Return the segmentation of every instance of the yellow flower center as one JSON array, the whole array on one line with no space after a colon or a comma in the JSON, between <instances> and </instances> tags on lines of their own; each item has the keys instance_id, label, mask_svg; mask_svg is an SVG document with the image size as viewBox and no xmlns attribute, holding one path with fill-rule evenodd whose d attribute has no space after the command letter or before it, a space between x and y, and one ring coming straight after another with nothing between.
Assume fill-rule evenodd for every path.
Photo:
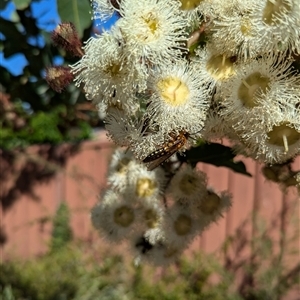
<instances>
[{"instance_id":1,"label":"yellow flower center","mask_svg":"<svg viewBox=\"0 0 300 300\"><path fill-rule=\"evenodd\" d=\"M104 73L108 74L112 77L117 77L121 72L122 66L120 64L116 63L112 63L109 65L107 65L106 69L105 67Z\"/></svg>"},{"instance_id":2,"label":"yellow flower center","mask_svg":"<svg viewBox=\"0 0 300 300\"><path fill-rule=\"evenodd\" d=\"M159 81L157 84L157 87L161 97L166 103L173 106L177 106L185 104L188 100L190 92L186 84L176 77L169 77Z\"/></svg>"},{"instance_id":3,"label":"yellow flower center","mask_svg":"<svg viewBox=\"0 0 300 300\"><path fill-rule=\"evenodd\" d=\"M199 4L204 0L180 0L181 4L182 4L180 8L182 10L191 10L199 6Z\"/></svg>"},{"instance_id":4,"label":"yellow flower center","mask_svg":"<svg viewBox=\"0 0 300 300\"><path fill-rule=\"evenodd\" d=\"M192 221L190 217L186 215L180 214L174 223L174 228L177 235L182 236L187 234L190 232L192 225Z\"/></svg>"},{"instance_id":5,"label":"yellow flower center","mask_svg":"<svg viewBox=\"0 0 300 300\"><path fill-rule=\"evenodd\" d=\"M159 218L156 212L157 211L155 211L151 209L147 209L144 214L144 218L146 222L147 227L150 228L155 228L158 224L158 220Z\"/></svg>"},{"instance_id":6,"label":"yellow flower center","mask_svg":"<svg viewBox=\"0 0 300 300\"><path fill-rule=\"evenodd\" d=\"M130 159L126 157L125 157L121 159L118 163L116 167L116 172L120 174L125 174L127 171L127 167L130 162Z\"/></svg>"},{"instance_id":7,"label":"yellow flower center","mask_svg":"<svg viewBox=\"0 0 300 300\"><path fill-rule=\"evenodd\" d=\"M216 194L212 192L209 192L209 194L207 198L201 203L200 208L201 212L207 215L213 214L213 213L219 208L221 201L220 197Z\"/></svg>"},{"instance_id":8,"label":"yellow flower center","mask_svg":"<svg viewBox=\"0 0 300 300\"><path fill-rule=\"evenodd\" d=\"M274 126L273 127L271 131L267 133L269 139L269 143L274 145L284 147L286 153L287 151L288 153L289 148L288 150L289 145L292 145L300 140L300 133L296 129L291 127L291 126L292 125L287 122L285 122L280 125Z\"/></svg>"},{"instance_id":9,"label":"yellow flower center","mask_svg":"<svg viewBox=\"0 0 300 300\"><path fill-rule=\"evenodd\" d=\"M156 19L152 19L150 15L148 18L144 19L147 24L149 29L151 33L151 34L155 34L156 31L158 27L157 21Z\"/></svg>"},{"instance_id":10,"label":"yellow flower center","mask_svg":"<svg viewBox=\"0 0 300 300\"><path fill-rule=\"evenodd\" d=\"M291 10L292 12L292 5L288 2L290 1L282 0L276 0L269 1L271 0L267 1L267 2L263 12L263 20L266 24L271 26L274 24L278 23L280 21L276 18L282 14L288 14Z\"/></svg>"},{"instance_id":11,"label":"yellow flower center","mask_svg":"<svg viewBox=\"0 0 300 300\"><path fill-rule=\"evenodd\" d=\"M134 212L130 207L126 206L121 206L114 211L114 219L115 223L123 227L127 227L131 225L134 220Z\"/></svg>"},{"instance_id":12,"label":"yellow flower center","mask_svg":"<svg viewBox=\"0 0 300 300\"><path fill-rule=\"evenodd\" d=\"M224 80L235 74L234 63L231 57L227 57L224 55L220 55L216 56L211 56L206 65L206 69L215 80Z\"/></svg>"},{"instance_id":13,"label":"yellow flower center","mask_svg":"<svg viewBox=\"0 0 300 300\"><path fill-rule=\"evenodd\" d=\"M251 36L252 34L252 25L250 20L248 19L250 18L243 18L241 24L241 31L244 36Z\"/></svg>"},{"instance_id":14,"label":"yellow flower center","mask_svg":"<svg viewBox=\"0 0 300 300\"><path fill-rule=\"evenodd\" d=\"M238 97L244 106L248 108L252 108L256 106L257 106L257 100L259 96L263 93L266 93L269 89L270 78L264 77L258 72L255 72L248 76L247 78L243 79L241 84L238 90Z\"/></svg>"},{"instance_id":15,"label":"yellow flower center","mask_svg":"<svg viewBox=\"0 0 300 300\"><path fill-rule=\"evenodd\" d=\"M189 174L186 174L181 180L179 183L179 187L185 194L190 195L194 193L197 189L198 180L197 177Z\"/></svg>"},{"instance_id":16,"label":"yellow flower center","mask_svg":"<svg viewBox=\"0 0 300 300\"><path fill-rule=\"evenodd\" d=\"M155 191L157 187L157 186L156 182L148 178L141 178L137 180L136 189L136 195L141 198L144 197L148 197L152 195Z\"/></svg>"},{"instance_id":17,"label":"yellow flower center","mask_svg":"<svg viewBox=\"0 0 300 300\"><path fill-rule=\"evenodd\" d=\"M157 37L159 26L159 20L152 12L148 12L150 13L146 14L141 18L144 23L143 30L141 30L138 36L139 39L145 42L150 42L158 38Z\"/></svg>"}]
</instances>

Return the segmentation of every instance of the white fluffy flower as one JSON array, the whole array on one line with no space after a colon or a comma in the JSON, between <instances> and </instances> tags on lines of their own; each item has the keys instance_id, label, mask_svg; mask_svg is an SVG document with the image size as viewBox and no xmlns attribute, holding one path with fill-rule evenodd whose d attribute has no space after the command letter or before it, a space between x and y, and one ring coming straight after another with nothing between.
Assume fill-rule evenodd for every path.
<instances>
[{"instance_id":1,"label":"white fluffy flower","mask_svg":"<svg viewBox=\"0 0 300 300\"><path fill-rule=\"evenodd\" d=\"M174 200L191 206L195 203L200 203L201 199L206 196L206 177L204 173L200 171L194 169L188 165L186 166L182 166L179 171L175 174L170 183L168 191Z\"/></svg>"},{"instance_id":2,"label":"white fluffy flower","mask_svg":"<svg viewBox=\"0 0 300 300\"><path fill-rule=\"evenodd\" d=\"M226 119L220 115L219 111L223 108L219 107L218 107L214 109L216 110L211 109L208 114L202 134L203 135L203 139L207 141L219 141L225 138L229 138L232 139L236 138L236 134L231 126L230 122L226 122Z\"/></svg>"},{"instance_id":3,"label":"white fluffy flower","mask_svg":"<svg viewBox=\"0 0 300 300\"><path fill-rule=\"evenodd\" d=\"M220 52L214 49L214 44L209 44L208 46L202 49L195 50L196 56L192 61L192 66L196 73L197 71L197 76L204 82L206 82L213 88L216 83L217 85L231 77L235 75L237 67L236 61L236 57L230 56L225 52Z\"/></svg>"},{"instance_id":4,"label":"white fluffy flower","mask_svg":"<svg viewBox=\"0 0 300 300\"><path fill-rule=\"evenodd\" d=\"M135 73L124 56L120 33L116 27L110 32L105 32L101 35L96 37L91 37L87 42L84 48L85 54L79 62L72 66L72 71L75 75L76 86L83 85L86 96L89 99L93 99L98 98L99 102L102 97L102 101L112 104L120 103L124 106L131 106L126 102L132 98L137 82L136 74Z\"/></svg>"},{"instance_id":5,"label":"white fluffy flower","mask_svg":"<svg viewBox=\"0 0 300 300\"><path fill-rule=\"evenodd\" d=\"M166 135L173 131L184 130L192 134L199 133L203 126L210 101L210 88L203 82L194 69L189 67L187 63L164 65L160 72L153 72L149 80L149 90L153 92L148 102L148 106L145 115L145 117L155 124L159 124L159 131Z\"/></svg>"},{"instance_id":6,"label":"white fluffy flower","mask_svg":"<svg viewBox=\"0 0 300 300\"><path fill-rule=\"evenodd\" d=\"M108 135L117 145L122 146L129 147L134 141L139 140L141 135L140 128L135 119L123 109L119 109L118 107L108 107L107 114L104 121L106 130L108 131Z\"/></svg>"},{"instance_id":7,"label":"white fluffy flower","mask_svg":"<svg viewBox=\"0 0 300 300\"><path fill-rule=\"evenodd\" d=\"M253 12L257 6L257 1L246 1L243 3L240 1L232 1L236 5L227 10L230 13L220 13L217 18L213 20L212 32L213 32L211 41L215 50L220 53L224 53L227 57L236 56L243 60L250 58L254 58L266 49L265 44L267 33L261 30L261 21L257 18Z\"/></svg>"},{"instance_id":8,"label":"white fluffy flower","mask_svg":"<svg viewBox=\"0 0 300 300\"><path fill-rule=\"evenodd\" d=\"M127 53L130 61L134 64L136 68L144 72L153 65L165 63L166 60L173 61L179 58L181 54L183 43L186 39L184 28L185 26L185 20L181 16L179 12L179 3L175 1L140 0L126 0L120 2L120 11L122 18L119 25L120 26L125 40Z\"/></svg>"},{"instance_id":9,"label":"white fluffy flower","mask_svg":"<svg viewBox=\"0 0 300 300\"><path fill-rule=\"evenodd\" d=\"M232 77L227 81L222 84L221 89L222 96L224 99L222 103L224 107L221 112L223 116L238 132L243 131L250 131L261 124L272 124L272 114L268 113L268 107L263 105L266 101L270 107L273 105L278 106L292 103L296 104L300 100L297 91L300 84L300 77L294 76L290 69L292 61L287 60L283 60L283 57L272 54L250 62L244 65L239 68L236 76Z\"/></svg>"},{"instance_id":10,"label":"white fluffy flower","mask_svg":"<svg viewBox=\"0 0 300 300\"><path fill-rule=\"evenodd\" d=\"M162 202L163 201L158 201L147 202L143 203L143 210L141 218L142 220L146 225L147 230L148 232L152 230L159 228L164 216L164 208Z\"/></svg>"},{"instance_id":11,"label":"white fluffy flower","mask_svg":"<svg viewBox=\"0 0 300 300\"><path fill-rule=\"evenodd\" d=\"M278 105L268 102L262 104L265 112L270 115L269 119L272 120L268 124L261 122L260 126L256 126L250 131L241 134L245 141L247 147L254 157L271 164L276 163L282 163L295 156L300 153L300 108L292 104Z\"/></svg>"},{"instance_id":12,"label":"white fluffy flower","mask_svg":"<svg viewBox=\"0 0 300 300\"><path fill-rule=\"evenodd\" d=\"M204 227L209 226L212 222L216 222L221 216L222 218L222 213L226 212L230 208L231 204L231 195L227 192L221 192L219 195L211 189L208 189L206 196L197 207L193 209L193 214L199 221L203 229Z\"/></svg>"},{"instance_id":13,"label":"white fluffy flower","mask_svg":"<svg viewBox=\"0 0 300 300\"><path fill-rule=\"evenodd\" d=\"M122 195L111 191L107 191L104 196L98 204L94 206L91 212L91 218L93 226L100 232L104 234L109 241L114 242L118 242L123 239L127 238L132 235L134 231L141 227L141 223L139 221L139 210L133 203L129 201L125 201Z\"/></svg>"},{"instance_id":14,"label":"white fluffy flower","mask_svg":"<svg viewBox=\"0 0 300 300\"><path fill-rule=\"evenodd\" d=\"M131 152L119 149L113 153L109 167L109 169L107 181L110 186L110 188L114 190L119 192L123 192L126 190L128 183L128 173L130 169L135 169L138 165L138 163L134 158Z\"/></svg>"},{"instance_id":15,"label":"white fluffy flower","mask_svg":"<svg viewBox=\"0 0 300 300\"><path fill-rule=\"evenodd\" d=\"M134 199L134 201L138 201L146 205L150 202L156 201L161 196L166 184L166 180L164 171L160 168L153 171L148 171L145 165L139 164L134 168L130 168L128 174L126 194L129 199Z\"/></svg>"},{"instance_id":16,"label":"white fluffy flower","mask_svg":"<svg viewBox=\"0 0 300 300\"><path fill-rule=\"evenodd\" d=\"M190 243L194 239L196 235L201 233L204 227L194 215L192 212L192 209L185 207L187 206L181 206L176 204L166 210L165 216L163 222L162 227L167 243L176 247L180 247L187 248Z\"/></svg>"},{"instance_id":17,"label":"white fluffy flower","mask_svg":"<svg viewBox=\"0 0 300 300\"><path fill-rule=\"evenodd\" d=\"M254 16L260 20L261 24L260 29L266 38L264 43L268 49L272 48L276 50L285 50L289 49L300 53L300 9L299 0L278 0L274 1L266 0L257 1L257 5L253 13Z\"/></svg>"}]
</instances>

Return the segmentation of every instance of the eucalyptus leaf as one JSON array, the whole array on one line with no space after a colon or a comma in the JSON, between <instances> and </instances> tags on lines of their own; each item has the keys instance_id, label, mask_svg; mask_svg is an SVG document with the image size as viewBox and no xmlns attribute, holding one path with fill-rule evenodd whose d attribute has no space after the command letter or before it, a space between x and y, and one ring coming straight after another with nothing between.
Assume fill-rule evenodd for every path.
<instances>
[{"instance_id":1,"label":"eucalyptus leaf","mask_svg":"<svg viewBox=\"0 0 300 300\"><path fill-rule=\"evenodd\" d=\"M202 162L214 165L219 167L220 166L226 167L231 169L235 172L243 174L251 177L251 174L247 172L245 165L242 161L234 161L235 155L231 148L217 143L208 143L210 144L203 143L196 147L191 148L191 149L186 151L184 155L177 155L181 161L186 161L190 163L194 166L199 162Z\"/></svg>"},{"instance_id":2,"label":"eucalyptus leaf","mask_svg":"<svg viewBox=\"0 0 300 300\"><path fill-rule=\"evenodd\" d=\"M91 9L90 2L87 0L57 0L58 12L60 16L62 22L72 22L75 26L76 30L77 30L80 37L84 36L83 35L84 29L88 28L91 24L92 21L91 16Z\"/></svg>"}]
</instances>

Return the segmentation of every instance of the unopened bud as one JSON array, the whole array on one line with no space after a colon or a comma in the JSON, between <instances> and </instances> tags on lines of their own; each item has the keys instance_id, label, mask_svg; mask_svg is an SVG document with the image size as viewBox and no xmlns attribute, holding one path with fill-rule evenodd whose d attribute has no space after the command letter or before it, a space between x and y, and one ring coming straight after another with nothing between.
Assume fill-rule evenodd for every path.
<instances>
[{"instance_id":1,"label":"unopened bud","mask_svg":"<svg viewBox=\"0 0 300 300\"><path fill-rule=\"evenodd\" d=\"M61 93L60 92L73 81L74 76L71 72L69 67L56 66L47 68L46 73L46 80L50 87L57 92Z\"/></svg>"},{"instance_id":2,"label":"unopened bud","mask_svg":"<svg viewBox=\"0 0 300 300\"><path fill-rule=\"evenodd\" d=\"M55 45L61 47L74 56L79 57L83 57L84 53L82 49L82 44L80 40L74 25L72 23L68 22L69 23L65 23L59 24L53 32L51 37Z\"/></svg>"}]
</instances>

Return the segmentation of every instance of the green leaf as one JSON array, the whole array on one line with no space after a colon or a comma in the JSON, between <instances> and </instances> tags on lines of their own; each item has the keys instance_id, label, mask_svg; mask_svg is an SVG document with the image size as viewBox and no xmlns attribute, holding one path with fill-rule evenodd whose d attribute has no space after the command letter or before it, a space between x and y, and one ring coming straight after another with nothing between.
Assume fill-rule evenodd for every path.
<instances>
[{"instance_id":1,"label":"green leaf","mask_svg":"<svg viewBox=\"0 0 300 300\"><path fill-rule=\"evenodd\" d=\"M70 226L70 211L68 206L66 202L61 202L59 206L53 221L53 228L52 232L51 249L52 251L56 251L61 248L65 246L66 246L66 244L72 240L72 236L73 236L71 227Z\"/></svg>"},{"instance_id":2,"label":"green leaf","mask_svg":"<svg viewBox=\"0 0 300 300\"><path fill-rule=\"evenodd\" d=\"M92 20L91 19L91 8L90 4L88 0L58 0L57 2L59 15L60 15L62 22L72 22L75 26L76 30L77 30L80 37L84 36L83 35L84 29L88 28L91 24Z\"/></svg>"},{"instance_id":3,"label":"green leaf","mask_svg":"<svg viewBox=\"0 0 300 300\"><path fill-rule=\"evenodd\" d=\"M57 127L59 120L59 118L55 111L53 111L49 113L42 112L38 112L35 116L31 118L30 122L30 126L32 131L31 133L32 137L31 136L31 141L37 143L43 143L47 142L52 143L57 143L62 141L63 137Z\"/></svg>"},{"instance_id":4,"label":"green leaf","mask_svg":"<svg viewBox=\"0 0 300 300\"><path fill-rule=\"evenodd\" d=\"M231 169L235 172L243 174L251 177L251 174L247 172L245 165L242 161L235 162L234 159L236 155L233 152L231 148L217 143L211 143L209 144L202 144L198 146L186 151L184 155L179 155L179 159L182 161L186 161L190 163L195 166L198 162L202 162L214 165L219 167L220 166L226 167Z\"/></svg>"},{"instance_id":5,"label":"green leaf","mask_svg":"<svg viewBox=\"0 0 300 300\"><path fill-rule=\"evenodd\" d=\"M6 5L10 2L7 0L3 0L5 1L0 1L0 10L4 10L6 7Z\"/></svg>"},{"instance_id":6,"label":"green leaf","mask_svg":"<svg viewBox=\"0 0 300 300\"><path fill-rule=\"evenodd\" d=\"M31 1L32 0L13 0L13 1L15 5L17 10L23 10L28 7Z\"/></svg>"},{"instance_id":7,"label":"green leaf","mask_svg":"<svg viewBox=\"0 0 300 300\"><path fill-rule=\"evenodd\" d=\"M5 40L3 41L4 49L4 57L8 57L16 53L23 52L24 52L24 49L28 48L28 45L25 36L17 29L17 25L13 22L5 20L0 18L0 23L1 33L5 36Z\"/></svg>"}]
</instances>

